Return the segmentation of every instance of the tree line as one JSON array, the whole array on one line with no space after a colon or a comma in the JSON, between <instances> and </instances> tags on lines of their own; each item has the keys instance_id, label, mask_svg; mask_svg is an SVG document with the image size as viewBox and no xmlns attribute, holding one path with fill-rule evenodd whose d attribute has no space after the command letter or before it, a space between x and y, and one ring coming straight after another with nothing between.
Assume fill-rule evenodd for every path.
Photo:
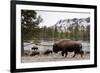
<instances>
[{"instance_id":1,"label":"tree line","mask_svg":"<svg viewBox=\"0 0 100 73\"><path fill-rule=\"evenodd\" d=\"M22 36L23 40L49 40L54 41L52 40L66 39L64 38L69 39L78 40L89 41L90 39L90 25L85 25L87 26L81 25L80 26L79 20L81 23L82 19L80 18L81 19L75 18L71 19L72 22L73 20L73 23L71 24L66 28L63 27L64 28L62 31L62 27L60 27L59 28L56 24L52 26L48 27L47 26L39 27L39 25L43 20L41 16L37 16L37 15L36 11L32 10L22 10L21 13L21 24L22 28L21 33L22 31ZM88 23L90 23L90 18L88 17L89 18L85 18L85 21ZM61 20L57 21L59 22L59 24L63 25Z\"/></svg>"}]
</instances>

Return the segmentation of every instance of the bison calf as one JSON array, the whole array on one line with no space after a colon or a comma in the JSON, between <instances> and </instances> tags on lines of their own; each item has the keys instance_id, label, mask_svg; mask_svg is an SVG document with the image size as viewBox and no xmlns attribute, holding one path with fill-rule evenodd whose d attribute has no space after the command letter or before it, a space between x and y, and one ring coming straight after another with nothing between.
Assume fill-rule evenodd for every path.
<instances>
[{"instance_id":1,"label":"bison calf","mask_svg":"<svg viewBox=\"0 0 100 73\"><path fill-rule=\"evenodd\" d=\"M33 47L30 49L34 50L38 50L38 47Z\"/></svg>"},{"instance_id":2,"label":"bison calf","mask_svg":"<svg viewBox=\"0 0 100 73\"><path fill-rule=\"evenodd\" d=\"M40 55L40 52L34 51L29 55L31 56Z\"/></svg>"},{"instance_id":3,"label":"bison calf","mask_svg":"<svg viewBox=\"0 0 100 73\"><path fill-rule=\"evenodd\" d=\"M50 50L46 50L44 53L44 55L49 55L51 53L52 55L52 51Z\"/></svg>"}]
</instances>

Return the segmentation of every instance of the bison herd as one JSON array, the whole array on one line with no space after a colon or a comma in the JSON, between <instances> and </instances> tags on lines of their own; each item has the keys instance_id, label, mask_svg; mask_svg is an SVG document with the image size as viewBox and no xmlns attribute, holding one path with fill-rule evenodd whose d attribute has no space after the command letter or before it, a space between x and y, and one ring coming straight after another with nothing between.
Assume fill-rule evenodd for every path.
<instances>
[{"instance_id":1,"label":"bison herd","mask_svg":"<svg viewBox=\"0 0 100 73\"><path fill-rule=\"evenodd\" d=\"M74 52L73 58L74 57L78 54L82 57L83 57L84 51L82 49L82 43L78 41L67 39L63 39L65 40L61 40L59 41L54 43L53 46L52 50L50 50L48 49L43 52L43 55L47 55L56 53L61 52L61 55L65 57L67 57L69 51L70 52ZM31 56L40 55L40 53L38 47L32 47L31 49L32 51L29 55Z\"/></svg>"},{"instance_id":2,"label":"bison herd","mask_svg":"<svg viewBox=\"0 0 100 73\"><path fill-rule=\"evenodd\" d=\"M38 50L37 48L37 50L33 50L30 55L31 56L40 55L40 52ZM52 50L47 49L47 50L43 52L43 55L47 55L52 54Z\"/></svg>"}]
</instances>

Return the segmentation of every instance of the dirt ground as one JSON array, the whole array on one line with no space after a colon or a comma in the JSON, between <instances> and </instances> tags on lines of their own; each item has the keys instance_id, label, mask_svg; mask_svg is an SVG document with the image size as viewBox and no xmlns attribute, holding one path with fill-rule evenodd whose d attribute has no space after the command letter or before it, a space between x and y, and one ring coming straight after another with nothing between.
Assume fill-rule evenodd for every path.
<instances>
[{"instance_id":1,"label":"dirt ground","mask_svg":"<svg viewBox=\"0 0 100 73\"><path fill-rule=\"evenodd\" d=\"M37 62L42 62L55 61L69 61L82 60L89 60L90 58L90 54L88 53L89 54L84 54L82 58L80 55L76 55L73 59L73 54L75 53L68 53L67 57L62 56L60 52L59 54L55 54L43 55L29 56L22 56L21 59L22 63L26 63Z\"/></svg>"}]
</instances>

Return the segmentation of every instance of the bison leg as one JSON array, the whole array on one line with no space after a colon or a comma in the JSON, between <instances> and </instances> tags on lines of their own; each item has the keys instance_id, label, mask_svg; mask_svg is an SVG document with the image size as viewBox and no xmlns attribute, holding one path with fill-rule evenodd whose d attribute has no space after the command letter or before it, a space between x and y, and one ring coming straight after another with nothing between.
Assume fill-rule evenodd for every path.
<instances>
[{"instance_id":1,"label":"bison leg","mask_svg":"<svg viewBox=\"0 0 100 73\"><path fill-rule=\"evenodd\" d=\"M62 51L62 56L64 56L64 53L66 58L68 53L69 52L65 51L67 52Z\"/></svg>"},{"instance_id":2,"label":"bison leg","mask_svg":"<svg viewBox=\"0 0 100 73\"><path fill-rule=\"evenodd\" d=\"M74 57L75 57L77 53L78 52L74 52L73 58Z\"/></svg>"},{"instance_id":3,"label":"bison leg","mask_svg":"<svg viewBox=\"0 0 100 73\"><path fill-rule=\"evenodd\" d=\"M82 58L84 53L83 51L82 51L80 52L81 56Z\"/></svg>"},{"instance_id":4,"label":"bison leg","mask_svg":"<svg viewBox=\"0 0 100 73\"><path fill-rule=\"evenodd\" d=\"M62 51L62 56L64 56L64 51Z\"/></svg>"},{"instance_id":5,"label":"bison leg","mask_svg":"<svg viewBox=\"0 0 100 73\"><path fill-rule=\"evenodd\" d=\"M75 54L72 56L75 57L77 55Z\"/></svg>"},{"instance_id":6,"label":"bison leg","mask_svg":"<svg viewBox=\"0 0 100 73\"><path fill-rule=\"evenodd\" d=\"M67 51L65 54L65 57L67 57L68 53Z\"/></svg>"}]
</instances>

